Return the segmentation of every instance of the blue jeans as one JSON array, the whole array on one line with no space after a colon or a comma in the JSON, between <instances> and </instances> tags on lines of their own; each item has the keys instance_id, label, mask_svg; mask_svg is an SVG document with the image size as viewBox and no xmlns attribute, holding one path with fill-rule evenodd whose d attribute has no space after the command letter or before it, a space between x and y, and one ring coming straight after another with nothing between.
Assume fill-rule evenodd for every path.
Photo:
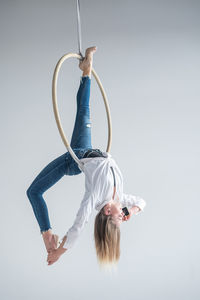
<instances>
[{"instance_id":1,"label":"blue jeans","mask_svg":"<svg viewBox=\"0 0 200 300\"><path fill-rule=\"evenodd\" d=\"M40 228L40 233L49 229L52 229L49 218L47 205L43 197L44 192L47 190L57 182L65 175L76 175L82 172L79 168L77 164L71 156L69 152L67 152L62 155L58 157L48 164L39 174L34 180L26 192L31 204L36 218ZM82 158L87 150L92 149L91 140L91 129L90 112L89 105L90 93L91 79L88 75L83 77L81 77L79 89L77 95L77 110L75 122L70 145L73 150L78 158Z\"/></svg>"}]
</instances>

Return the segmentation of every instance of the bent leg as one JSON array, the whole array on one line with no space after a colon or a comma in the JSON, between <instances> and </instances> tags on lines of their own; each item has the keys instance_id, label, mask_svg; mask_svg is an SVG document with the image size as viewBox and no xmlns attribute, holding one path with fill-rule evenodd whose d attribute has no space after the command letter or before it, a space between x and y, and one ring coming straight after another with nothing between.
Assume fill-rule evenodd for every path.
<instances>
[{"instance_id":1,"label":"bent leg","mask_svg":"<svg viewBox=\"0 0 200 300\"><path fill-rule=\"evenodd\" d=\"M36 218L40 228L40 232L47 231L48 229L52 229L49 218L48 209L45 201L43 197L44 192L47 190L62 178L66 173L67 162L66 161L66 155L65 153L48 164L39 174L32 183L26 192L31 204Z\"/></svg>"},{"instance_id":2,"label":"bent leg","mask_svg":"<svg viewBox=\"0 0 200 300\"><path fill-rule=\"evenodd\" d=\"M89 104L90 96L91 78L88 76L82 76L79 88L77 95L77 111L76 116L75 123L71 140L70 146L73 148L81 148L83 149L88 148L92 148L91 141L91 128L90 111Z\"/></svg>"}]
</instances>

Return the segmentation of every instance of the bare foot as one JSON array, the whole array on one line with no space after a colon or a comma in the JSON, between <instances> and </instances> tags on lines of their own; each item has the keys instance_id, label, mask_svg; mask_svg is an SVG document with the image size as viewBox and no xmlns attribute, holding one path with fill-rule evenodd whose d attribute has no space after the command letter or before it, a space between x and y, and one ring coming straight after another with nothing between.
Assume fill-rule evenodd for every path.
<instances>
[{"instance_id":1,"label":"bare foot","mask_svg":"<svg viewBox=\"0 0 200 300\"><path fill-rule=\"evenodd\" d=\"M57 249L59 245L59 236L55 234L53 234L50 244L50 249L48 250Z\"/></svg>"},{"instance_id":2,"label":"bare foot","mask_svg":"<svg viewBox=\"0 0 200 300\"><path fill-rule=\"evenodd\" d=\"M48 265L51 265L57 261L60 257L60 256L64 254L67 250L66 248L63 248L65 242L67 238L66 235L63 239L62 243L60 245L57 249L54 249L49 252L47 257L47 261Z\"/></svg>"},{"instance_id":3,"label":"bare foot","mask_svg":"<svg viewBox=\"0 0 200 300\"><path fill-rule=\"evenodd\" d=\"M92 66L93 58L93 53L96 52L97 48L95 45L94 47L90 47L86 49L85 53L85 57L84 57L83 61L80 61L79 66L82 71L87 71L91 70Z\"/></svg>"},{"instance_id":4,"label":"bare foot","mask_svg":"<svg viewBox=\"0 0 200 300\"><path fill-rule=\"evenodd\" d=\"M55 249L57 249L59 245L59 239L58 235L53 234L51 229L47 231L43 232L43 234L42 234L46 249L48 253L52 250Z\"/></svg>"},{"instance_id":5,"label":"bare foot","mask_svg":"<svg viewBox=\"0 0 200 300\"><path fill-rule=\"evenodd\" d=\"M59 247L58 249L54 249L49 252L47 257L47 261L48 265L52 265L54 263L59 259L61 255L59 251Z\"/></svg>"}]
</instances>

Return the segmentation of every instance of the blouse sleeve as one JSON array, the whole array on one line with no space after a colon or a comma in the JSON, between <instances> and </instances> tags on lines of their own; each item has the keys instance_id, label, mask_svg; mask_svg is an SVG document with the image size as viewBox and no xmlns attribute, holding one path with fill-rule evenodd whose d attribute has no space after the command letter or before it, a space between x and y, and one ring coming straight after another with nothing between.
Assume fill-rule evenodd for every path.
<instances>
[{"instance_id":1,"label":"blouse sleeve","mask_svg":"<svg viewBox=\"0 0 200 300\"><path fill-rule=\"evenodd\" d=\"M136 196L129 194L124 194L123 192L122 202L121 200L122 207L126 207L125 206L130 208L134 206L136 206L140 208L140 209L136 214L136 215L142 211L143 211L145 206L146 206L146 204L145 200L138 196Z\"/></svg>"},{"instance_id":2,"label":"blouse sleeve","mask_svg":"<svg viewBox=\"0 0 200 300\"><path fill-rule=\"evenodd\" d=\"M94 197L87 189L81 202L80 207L76 215L75 221L74 222L72 226L68 231L65 236L67 236L67 238L63 246L64 248L68 249L72 248L82 231L83 231L84 227L88 222L92 212L94 208Z\"/></svg>"}]
</instances>

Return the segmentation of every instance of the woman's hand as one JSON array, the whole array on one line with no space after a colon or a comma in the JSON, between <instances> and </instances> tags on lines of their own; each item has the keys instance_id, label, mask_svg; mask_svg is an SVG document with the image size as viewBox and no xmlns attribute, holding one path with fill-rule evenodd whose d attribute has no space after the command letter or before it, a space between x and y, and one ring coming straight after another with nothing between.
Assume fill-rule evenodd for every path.
<instances>
[{"instance_id":1,"label":"woman's hand","mask_svg":"<svg viewBox=\"0 0 200 300\"><path fill-rule=\"evenodd\" d=\"M140 209L138 206L134 206L128 209L129 213L130 214L126 216L124 215L122 220L124 221L128 221L131 217L133 214L137 213Z\"/></svg>"},{"instance_id":2,"label":"woman's hand","mask_svg":"<svg viewBox=\"0 0 200 300\"><path fill-rule=\"evenodd\" d=\"M133 213L132 213L131 209L128 209L129 213L129 215L125 216L127 215L124 215L122 221L128 221L131 217Z\"/></svg>"},{"instance_id":3,"label":"woman's hand","mask_svg":"<svg viewBox=\"0 0 200 300\"><path fill-rule=\"evenodd\" d=\"M47 258L48 265L51 265L57 261L63 253L67 251L67 249L65 248L63 248L63 246L67 238L66 236L65 236L62 241L62 242L58 248L56 249L51 250L48 255Z\"/></svg>"},{"instance_id":4,"label":"woman's hand","mask_svg":"<svg viewBox=\"0 0 200 300\"><path fill-rule=\"evenodd\" d=\"M54 263L60 258L61 254L59 252L59 248L51 250L50 251L47 257L47 261L48 265L52 265Z\"/></svg>"}]
</instances>

